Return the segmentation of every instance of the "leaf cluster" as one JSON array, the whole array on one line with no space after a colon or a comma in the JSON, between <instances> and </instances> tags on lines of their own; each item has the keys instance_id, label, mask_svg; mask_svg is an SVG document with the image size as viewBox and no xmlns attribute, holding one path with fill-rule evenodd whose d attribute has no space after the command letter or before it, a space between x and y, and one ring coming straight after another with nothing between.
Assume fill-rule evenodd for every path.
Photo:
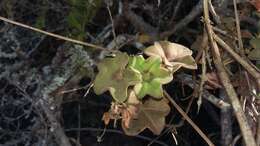
<instances>
[{"instance_id":1,"label":"leaf cluster","mask_svg":"<svg viewBox=\"0 0 260 146\"><path fill-rule=\"evenodd\" d=\"M173 78L173 73L182 67L190 69L196 69L197 67L195 62L191 55L193 51L179 44L173 43L166 41L160 41L145 49L144 53L149 57L145 58L141 55L137 56L130 56L125 53L120 52L116 53L114 58L106 58L98 64L98 69L99 71L94 82L94 90L96 94L101 94L107 91L109 91L113 98L113 102L109 111L104 114L103 119L107 125L111 119L122 119L122 126L126 134L131 135L137 135L146 128L148 128L155 134L160 134L164 127L165 123L165 116L167 116L170 110L167 100L163 98L163 85L171 82Z\"/></svg>"}]
</instances>

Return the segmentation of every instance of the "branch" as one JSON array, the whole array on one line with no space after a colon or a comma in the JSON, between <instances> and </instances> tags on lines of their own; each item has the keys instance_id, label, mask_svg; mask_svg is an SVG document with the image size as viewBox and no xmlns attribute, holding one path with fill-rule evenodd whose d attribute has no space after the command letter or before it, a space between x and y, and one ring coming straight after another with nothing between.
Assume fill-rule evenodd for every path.
<instances>
[{"instance_id":1,"label":"branch","mask_svg":"<svg viewBox=\"0 0 260 146\"><path fill-rule=\"evenodd\" d=\"M5 21L3 22L8 22L8 23L16 25L33 31L37 32L53 37L63 40L74 43L84 46L94 48L100 50L106 50L106 48L93 44L84 42L77 40L66 37L56 34L50 32L44 31L40 29L34 28L36 27L32 27L28 25L27 25L11 20L8 19L0 16L0 20Z\"/></svg>"},{"instance_id":2,"label":"branch","mask_svg":"<svg viewBox=\"0 0 260 146\"><path fill-rule=\"evenodd\" d=\"M171 97L166 91L164 91L164 95L172 104L183 117L196 131L205 141L209 146L215 146L211 141L202 131L188 116L181 108Z\"/></svg>"},{"instance_id":3,"label":"branch","mask_svg":"<svg viewBox=\"0 0 260 146\"><path fill-rule=\"evenodd\" d=\"M241 56L245 57L243 44L242 39L240 26L240 22L237 9L237 0L233 0L234 9L235 13L236 26L237 32L238 41L240 54Z\"/></svg>"},{"instance_id":4,"label":"branch","mask_svg":"<svg viewBox=\"0 0 260 146\"><path fill-rule=\"evenodd\" d=\"M255 78L258 86L259 89L260 87L260 76L259 72L258 72L246 61L241 57L229 46L218 36L214 34L213 36L216 42L225 50L238 62Z\"/></svg>"},{"instance_id":5,"label":"branch","mask_svg":"<svg viewBox=\"0 0 260 146\"><path fill-rule=\"evenodd\" d=\"M210 102L217 107L221 109L228 108L230 108L230 104L227 103L221 99L218 98L213 95L206 90L203 90L203 92L202 97ZM199 85L192 80L192 76L191 75L183 74L179 74L175 76L177 77L177 79L181 81L185 84L191 87L192 88L194 88L198 86Z\"/></svg>"},{"instance_id":6,"label":"branch","mask_svg":"<svg viewBox=\"0 0 260 146\"><path fill-rule=\"evenodd\" d=\"M174 26L172 26L173 29L163 32L160 34L160 38L165 38L180 30L182 28L186 26L192 21L200 14L201 14L202 10L202 0L200 0L195 7L191 10L189 14Z\"/></svg>"},{"instance_id":7,"label":"branch","mask_svg":"<svg viewBox=\"0 0 260 146\"><path fill-rule=\"evenodd\" d=\"M235 115L238 121L244 141L246 146L256 146L256 141L255 143L254 137L251 130L246 118L246 117L243 111L237 95L224 68L224 66L222 63L218 46L213 37L214 32L210 23L209 14L208 4L208 0L204 0L203 2L204 14L204 19L205 24L208 34L209 40L211 45L211 49L213 56L214 63L218 72L218 74L220 78L226 92L230 100L232 106L234 110Z\"/></svg>"}]
</instances>

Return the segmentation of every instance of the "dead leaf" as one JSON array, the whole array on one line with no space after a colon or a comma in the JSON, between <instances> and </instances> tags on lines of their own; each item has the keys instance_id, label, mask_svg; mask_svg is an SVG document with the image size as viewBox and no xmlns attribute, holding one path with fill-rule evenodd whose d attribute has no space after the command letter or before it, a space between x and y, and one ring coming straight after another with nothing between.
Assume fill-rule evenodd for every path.
<instances>
[{"instance_id":1,"label":"dead leaf","mask_svg":"<svg viewBox=\"0 0 260 146\"><path fill-rule=\"evenodd\" d=\"M149 56L157 56L161 57L164 64L173 72L177 71L178 69L182 67L190 69L197 69L197 65L195 61L191 55L192 55L192 51L188 48L182 45L176 43L172 43L168 41L162 41L158 42L155 42L154 45L149 47L144 50L144 53Z\"/></svg>"},{"instance_id":2,"label":"dead leaf","mask_svg":"<svg viewBox=\"0 0 260 146\"><path fill-rule=\"evenodd\" d=\"M102 120L104 121L105 125L108 125L110 121L111 117L110 119L110 113L109 112L105 112L103 115Z\"/></svg>"},{"instance_id":3,"label":"dead leaf","mask_svg":"<svg viewBox=\"0 0 260 146\"><path fill-rule=\"evenodd\" d=\"M166 99L159 100L155 100L151 98L150 98L147 100L142 104L136 105L138 112L133 116L131 116L131 118L127 126L126 124L122 123L122 127L127 135L133 135L131 136L137 135L145 129L147 128L151 130L154 134L159 135L164 128L165 124L165 116L167 116L170 111L170 108Z\"/></svg>"},{"instance_id":4,"label":"dead leaf","mask_svg":"<svg viewBox=\"0 0 260 146\"><path fill-rule=\"evenodd\" d=\"M102 120L104 121L105 125L108 125L111 119L112 120L117 120L122 119L122 123L125 127L129 127L130 119L132 119L132 117L136 116L138 110L137 109L137 105L141 103L140 102L136 96L134 91L132 89L128 91L128 98L125 104L115 103L114 102L112 103L109 111L104 113L103 116Z\"/></svg>"}]
</instances>

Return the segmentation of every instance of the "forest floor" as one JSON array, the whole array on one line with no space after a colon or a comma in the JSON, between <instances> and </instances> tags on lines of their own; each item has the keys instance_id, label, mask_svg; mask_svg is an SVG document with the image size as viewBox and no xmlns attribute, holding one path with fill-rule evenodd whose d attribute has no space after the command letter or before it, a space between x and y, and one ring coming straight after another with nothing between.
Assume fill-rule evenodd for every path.
<instances>
[{"instance_id":1,"label":"forest floor","mask_svg":"<svg viewBox=\"0 0 260 146\"><path fill-rule=\"evenodd\" d=\"M224 146L260 146L260 18L260 1L256 0L190 0L58 0L54 1L42 0L0 0L0 146L144 146L170 146L174 145L189 146L219 145ZM119 52L127 53L129 57L140 56L149 57L148 47L152 46L158 49L158 44L164 52L156 51L162 59L160 63L165 68L169 69L164 59L169 59L171 64L176 61L181 64L173 74L173 78L163 85L163 99L167 100L166 105L153 107L151 114L135 134L126 130L131 124L133 116L131 112L126 116L124 110L120 109L128 101L118 104L111 88L107 88L102 94L96 94L97 76L104 67L100 67L104 60L114 60ZM150 97L146 95L138 104L144 107ZM181 59L188 56L194 62L186 62ZM182 52L174 51L178 45L182 46ZM107 75L113 67L108 64ZM154 116L153 112L158 113L162 110L161 115ZM130 131L139 126L138 122ZM124 59L115 64L123 64ZM168 45L173 52L167 50ZM155 100L157 104L163 100Z\"/></svg>"}]
</instances>

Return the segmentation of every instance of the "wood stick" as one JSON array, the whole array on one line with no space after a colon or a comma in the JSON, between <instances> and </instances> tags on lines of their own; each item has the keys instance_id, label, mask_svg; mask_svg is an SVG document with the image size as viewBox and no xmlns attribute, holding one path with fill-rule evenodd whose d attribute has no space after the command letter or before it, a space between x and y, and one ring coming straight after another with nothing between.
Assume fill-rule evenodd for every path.
<instances>
[{"instance_id":1,"label":"wood stick","mask_svg":"<svg viewBox=\"0 0 260 146\"><path fill-rule=\"evenodd\" d=\"M226 92L228 96L236 117L238 121L243 138L246 146L256 146L256 143L254 139L253 134L248 123L245 115L243 111L237 95L232 85L227 73L221 60L219 49L217 44L213 37L214 32L213 31L209 17L209 15L208 0L204 0L203 2L204 16L204 20L208 35L211 46L211 51L213 55L213 58L215 66L218 72L218 74L220 78Z\"/></svg>"},{"instance_id":2,"label":"wood stick","mask_svg":"<svg viewBox=\"0 0 260 146\"><path fill-rule=\"evenodd\" d=\"M225 50L239 63L250 73L250 75L254 77L257 83L259 89L260 87L260 73L255 70L250 64L241 57L229 46L218 36L215 34L213 34L213 36L217 43Z\"/></svg>"},{"instance_id":3,"label":"wood stick","mask_svg":"<svg viewBox=\"0 0 260 146\"><path fill-rule=\"evenodd\" d=\"M1 20L8 23L22 27L33 31L37 32L53 37L63 40L74 43L84 46L94 48L100 50L107 50L106 48L93 44L85 42L84 42L77 40L66 37L56 34L42 30L28 25L8 19L1 16L0 15L0 20Z\"/></svg>"},{"instance_id":4,"label":"wood stick","mask_svg":"<svg viewBox=\"0 0 260 146\"><path fill-rule=\"evenodd\" d=\"M183 117L196 131L204 140L209 146L216 146L211 141L202 131L188 116L181 108L171 97L165 90L164 93L165 96L172 104Z\"/></svg>"}]
</instances>

